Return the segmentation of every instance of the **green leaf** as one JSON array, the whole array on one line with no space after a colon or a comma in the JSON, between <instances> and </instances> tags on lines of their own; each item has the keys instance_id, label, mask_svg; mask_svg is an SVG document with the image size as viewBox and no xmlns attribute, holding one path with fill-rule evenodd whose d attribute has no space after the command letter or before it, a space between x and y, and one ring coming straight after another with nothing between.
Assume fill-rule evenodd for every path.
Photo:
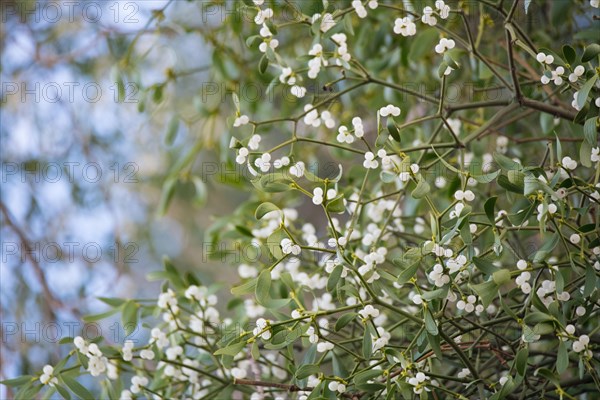
<instances>
[{"instance_id":1,"label":"green leaf","mask_svg":"<svg viewBox=\"0 0 600 400\"><path fill-rule=\"evenodd\" d=\"M442 61L438 67L437 74L437 76L441 79L443 79L445 75L445 72L449 66L448 65L444 60L443 63Z\"/></svg>"},{"instance_id":2,"label":"green leaf","mask_svg":"<svg viewBox=\"0 0 600 400\"><path fill-rule=\"evenodd\" d=\"M174 115L169 122L167 127L167 131L165 137L165 144L168 146L172 145L174 141L178 131L180 122L178 116Z\"/></svg>"},{"instance_id":3,"label":"green leaf","mask_svg":"<svg viewBox=\"0 0 600 400\"><path fill-rule=\"evenodd\" d=\"M240 102L238 95L234 92L232 94L232 100L233 102L237 113L241 113Z\"/></svg>"},{"instance_id":4,"label":"green leaf","mask_svg":"<svg viewBox=\"0 0 600 400\"><path fill-rule=\"evenodd\" d=\"M69 336L68 336L60 339L58 343L61 344L69 344L73 343L74 338Z\"/></svg>"},{"instance_id":5,"label":"green leaf","mask_svg":"<svg viewBox=\"0 0 600 400\"><path fill-rule=\"evenodd\" d=\"M259 44L263 41L261 36L259 35L251 35L253 36L249 36L246 40L246 45L250 48L251 48L258 45Z\"/></svg>"},{"instance_id":6,"label":"green leaf","mask_svg":"<svg viewBox=\"0 0 600 400\"><path fill-rule=\"evenodd\" d=\"M272 173L263 175L259 180L257 189L258 188L263 191L269 193L275 193L290 190L290 185L291 181L288 176L281 172L274 172Z\"/></svg>"},{"instance_id":7,"label":"green leaf","mask_svg":"<svg viewBox=\"0 0 600 400\"><path fill-rule=\"evenodd\" d=\"M472 289L477 293L481 300L484 307L487 307L496 297L498 293L498 287L497 283L493 280L489 280L480 284L471 285Z\"/></svg>"},{"instance_id":8,"label":"green leaf","mask_svg":"<svg viewBox=\"0 0 600 400\"><path fill-rule=\"evenodd\" d=\"M554 319L552 316L546 313L541 312L537 311L534 311L527 314L524 319L525 322L532 325L541 322L553 321Z\"/></svg>"},{"instance_id":9,"label":"green leaf","mask_svg":"<svg viewBox=\"0 0 600 400\"><path fill-rule=\"evenodd\" d=\"M265 23L273 35L277 35L278 31L277 27L272 21L268 20Z\"/></svg>"},{"instance_id":10,"label":"green leaf","mask_svg":"<svg viewBox=\"0 0 600 400\"><path fill-rule=\"evenodd\" d=\"M509 316L515 320L518 320L519 318L511 308L507 305L505 301L502 300L502 296L499 296L499 299L500 305L504 312Z\"/></svg>"},{"instance_id":11,"label":"green leaf","mask_svg":"<svg viewBox=\"0 0 600 400\"><path fill-rule=\"evenodd\" d=\"M567 370L569 364L569 360L568 351L564 341L559 340L556 363L556 370L558 374L561 374Z\"/></svg>"},{"instance_id":12,"label":"green leaf","mask_svg":"<svg viewBox=\"0 0 600 400\"><path fill-rule=\"evenodd\" d=\"M177 269L171 261L166 255L162 260L167 278L175 287L180 288L187 288L188 285L183 281Z\"/></svg>"},{"instance_id":13,"label":"green leaf","mask_svg":"<svg viewBox=\"0 0 600 400\"><path fill-rule=\"evenodd\" d=\"M549 186L542 182L533 175L529 174L524 177L523 195L533 194L539 190L543 191L551 196L555 195L553 190Z\"/></svg>"},{"instance_id":14,"label":"green leaf","mask_svg":"<svg viewBox=\"0 0 600 400\"><path fill-rule=\"evenodd\" d=\"M344 267L341 265L337 265L331 273L327 281L326 287L327 291L332 292L333 292L335 288L341 277L342 272Z\"/></svg>"},{"instance_id":15,"label":"green leaf","mask_svg":"<svg viewBox=\"0 0 600 400\"><path fill-rule=\"evenodd\" d=\"M424 308L424 317L425 327L428 333L433 336L437 336L439 333L438 327L434 317L432 313L429 308Z\"/></svg>"},{"instance_id":16,"label":"green leaf","mask_svg":"<svg viewBox=\"0 0 600 400\"><path fill-rule=\"evenodd\" d=\"M122 321L123 327L125 331L126 336L130 335L137 328L138 320L138 304L132 300L128 300L122 307Z\"/></svg>"},{"instance_id":17,"label":"green leaf","mask_svg":"<svg viewBox=\"0 0 600 400\"><path fill-rule=\"evenodd\" d=\"M368 360L371 358L372 352L372 344L371 329L370 325L367 324L365 327L363 339L362 344L362 354L365 359Z\"/></svg>"},{"instance_id":18,"label":"green leaf","mask_svg":"<svg viewBox=\"0 0 600 400\"><path fill-rule=\"evenodd\" d=\"M117 94L117 98L119 103L123 103L125 100L127 92L125 83L121 74L117 72L115 75L115 79Z\"/></svg>"},{"instance_id":19,"label":"green leaf","mask_svg":"<svg viewBox=\"0 0 600 400\"><path fill-rule=\"evenodd\" d=\"M545 378L554 384L554 386L559 387L560 387L560 383L558 378L555 373L551 371L547 368L539 368L535 371L534 375L540 376Z\"/></svg>"},{"instance_id":20,"label":"green leaf","mask_svg":"<svg viewBox=\"0 0 600 400\"><path fill-rule=\"evenodd\" d=\"M366 382L364 383L358 384L355 386L357 390L363 391L368 393L372 393L380 391L384 389L385 389L386 385L382 383L376 382L368 383L370 382Z\"/></svg>"},{"instance_id":21,"label":"green leaf","mask_svg":"<svg viewBox=\"0 0 600 400\"><path fill-rule=\"evenodd\" d=\"M518 351L516 356L515 359L515 363L516 369L519 375L524 376L526 371L528 356L528 347L523 347Z\"/></svg>"},{"instance_id":22,"label":"green leaf","mask_svg":"<svg viewBox=\"0 0 600 400\"><path fill-rule=\"evenodd\" d=\"M592 43L586 47L582 56L582 60L581 61L585 63L591 60L599 54L600 54L600 45L596 43ZM596 40L597 38L597 31L596 33Z\"/></svg>"},{"instance_id":23,"label":"green leaf","mask_svg":"<svg viewBox=\"0 0 600 400\"><path fill-rule=\"evenodd\" d=\"M511 170L507 172L508 181L517 187L522 188L524 189L520 192L524 192L525 175L523 172L516 170Z\"/></svg>"},{"instance_id":24,"label":"green leaf","mask_svg":"<svg viewBox=\"0 0 600 400\"><path fill-rule=\"evenodd\" d=\"M324 179L320 178L317 174L310 170L310 168L306 168L304 174L304 179L305 177L308 181L320 184L325 182Z\"/></svg>"},{"instance_id":25,"label":"green leaf","mask_svg":"<svg viewBox=\"0 0 600 400\"><path fill-rule=\"evenodd\" d=\"M465 218L461 224L460 225L460 235L465 245L472 245L473 240L471 231L470 230L470 225L468 219Z\"/></svg>"},{"instance_id":26,"label":"green leaf","mask_svg":"<svg viewBox=\"0 0 600 400\"><path fill-rule=\"evenodd\" d=\"M231 288L231 293L236 296L240 296L246 294L253 293L255 290L257 282L257 279L253 279L241 285L237 286Z\"/></svg>"},{"instance_id":27,"label":"green leaf","mask_svg":"<svg viewBox=\"0 0 600 400\"><path fill-rule=\"evenodd\" d=\"M262 304L264 307L270 310L276 310L289 304L291 300L290 298L285 298L283 299L270 299Z\"/></svg>"},{"instance_id":28,"label":"green leaf","mask_svg":"<svg viewBox=\"0 0 600 400\"><path fill-rule=\"evenodd\" d=\"M562 49L563 55L568 64L574 64L576 60L577 55L575 50L571 46L567 45L563 45Z\"/></svg>"},{"instance_id":29,"label":"green leaf","mask_svg":"<svg viewBox=\"0 0 600 400\"><path fill-rule=\"evenodd\" d=\"M506 269L500 269L493 273L492 277L494 282L499 286L500 286L511 280L510 271Z\"/></svg>"},{"instance_id":30,"label":"green leaf","mask_svg":"<svg viewBox=\"0 0 600 400\"><path fill-rule=\"evenodd\" d=\"M398 398L396 394L396 393L398 390L399 386L398 385L394 385L390 387L389 387L387 391L387 394L385 400L393 400Z\"/></svg>"},{"instance_id":31,"label":"green leaf","mask_svg":"<svg viewBox=\"0 0 600 400\"><path fill-rule=\"evenodd\" d=\"M594 269L589 263L586 267L585 281L583 293L583 297L589 297L592 293L593 292L596 285L597 279L595 271L594 273Z\"/></svg>"},{"instance_id":32,"label":"green leaf","mask_svg":"<svg viewBox=\"0 0 600 400\"><path fill-rule=\"evenodd\" d=\"M560 144L560 140L558 137L558 135L556 135L556 158L559 158L557 159L562 160L562 145Z\"/></svg>"},{"instance_id":33,"label":"green leaf","mask_svg":"<svg viewBox=\"0 0 600 400\"><path fill-rule=\"evenodd\" d=\"M507 177L507 176L503 175L499 175L497 179L497 183L502 187L507 190L515 193L522 194L524 193L524 186L518 186L511 183Z\"/></svg>"},{"instance_id":34,"label":"green leaf","mask_svg":"<svg viewBox=\"0 0 600 400\"><path fill-rule=\"evenodd\" d=\"M203 206L206 202L207 198L207 194L206 185L201 178L197 176L193 176L192 181L194 185L195 191L194 203L199 206Z\"/></svg>"},{"instance_id":35,"label":"green leaf","mask_svg":"<svg viewBox=\"0 0 600 400\"><path fill-rule=\"evenodd\" d=\"M488 198L484 204L484 209L487 217L490 222L490 223L495 224L495 205L497 200L496 196Z\"/></svg>"},{"instance_id":36,"label":"green leaf","mask_svg":"<svg viewBox=\"0 0 600 400\"><path fill-rule=\"evenodd\" d=\"M436 155L439 161L441 161L447 168L456 173L460 173L460 171L456 168L447 162L444 158L439 155L435 149L436 148L432 146L432 149L433 151Z\"/></svg>"},{"instance_id":37,"label":"green leaf","mask_svg":"<svg viewBox=\"0 0 600 400\"><path fill-rule=\"evenodd\" d=\"M231 344L223 348L221 348L216 351L215 351L214 355L225 355L234 357L235 356L246 346L246 342L245 341L241 341L233 344Z\"/></svg>"},{"instance_id":38,"label":"green leaf","mask_svg":"<svg viewBox=\"0 0 600 400\"><path fill-rule=\"evenodd\" d=\"M402 141L401 140L398 128L392 116L389 116L387 120L387 127L388 131L393 139L398 142Z\"/></svg>"},{"instance_id":39,"label":"green leaf","mask_svg":"<svg viewBox=\"0 0 600 400\"><path fill-rule=\"evenodd\" d=\"M430 186L428 182L419 174L418 178L418 182L416 188L412 191L411 196L416 199L418 199L422 198L429 193L430 189Z\"/></svg>"},{"instance_id":40,"label":"green leaf","mask_svg":"<svg viewBox=\"0 0 600 400\"><path fill-rule=\"evenodd\" d=\"M97 299L112 307L119 307L127 301L126 299L117 298L99 297Z\"/></svg>"},{"instance_id":41,"label":"green leaf","mask_svg":"<svg viewBox=\"0 0 600 400\"><path fill-rule=\"evenodd\" d=\"M536 324L533 328L533 332L540 335L545 335L552 334L554 333L556 328L555 327L553 323L542 323L544 322Z\"/></svg>"},{"instance_id":42,"label":"green leaf","mask_svg":"<svg viewBox=\"0 0 600 400\"><path fill-rule=\"evenodd\" d=\"M159 203L157 211L159 216L163 216L168 209L171 201L175 192L176 185L179 179L175 178L169 178L165 180L165 181L162 187L161 193L161 197Z\"/></svg>"},{"instance_id":43,"label":"green leaf","mask_svg":"<svg viewBox=\"0 0 600 400\"><path fill-rule=\"evenodd\" d=\"M566 67L566 63L559 54L548 48L541 47L540 49L539 47L539 51L544 53L545 54L554 56L554 60L553 64L561 66Z\"/></svg>"},{"instance_id":44,"label":"green leaf","mask_svg":"<svg viewBox=\"0 0 600 400\"><path fill-rule=\"evenodd\" d=\"M354 378L354 383L358 385L362 384L375 379L382 375L382 369L368 369L368 370L358 373Z\"/></svg>"},{"instance_id":45,"label":"green leaf","mask_svg":"<svg viewBox=\"0 0 600 400\"><path fill-rule=\"evenodd\" d=\"M381 130L376 140L376 144L375 142L376 147L382 147L385 145L389 138L389 132L386 130Z\"/></svg>"},{"instance_id":46,"label":"green leaf","mask_svg":"<svg viewBox=\"0 0 600 400\"><path fill-rule=\"evenodd\" d=\"M439 35L436 29L428 28L422 30L411 42L409 53L409 60L417 60L422 59L425 55L429 53L431 49L435 46L435 42L439 40Z\"/></svg>"},{"instance_id":47,"label":"green leaf","mask_svg":"<svg viewBox=\"0 0 600 400\"><path fill-rule=\"evenodd\" d=\"M269 251L275 259L279 260L287 256L283 252L280 245L281 240L288 237L287 233L282 229L277 229L268 237L266 241L266 245Z\"/></svg>"},{"instance_id":48,"label":"green leaf","mask_svg":"<svg viewBox=\"0 0 600 400\"><path fill-rule=\"evenodd\" d=\"M433 335L429 334L427 335L428 341L438 360L442 360L443 358L443 352L440 345L440 336L438 335Z\"/></svg>"},{"instance_id":49,"label":"green leaf","mask_svg":"<svg viewBox=\"0 0 600 400\"><path fill-rule=\"evenodd\" d=\"M541 113L540 114L540 125L542 129L542 133L546 134L547 133L552 129L554 125L553 122L554 118L551 114Z\"/></svg>"},{"instance_id":50,"label":"green leaf","mask_svg":"<svg viewBox=\"0 0 600 400\"><path fill-rule=\"evenodd\" d=\"M66 388L61 385L55 385L55 387L61 396L66 400L70 400L71 398L71 396Z\"/></svg>"},{"instance_id":51,"label":"green leaf","mask_svg":"<svg viewBox=\"0 0 600 400\"><path fill-rule=\"evenodd\" d=\"M522 169L521 165L515 161L507 157L500 153L496 152L493 153L493 158L496 162L502 169L507 171L512 170Z\"/></svg>"},{"instance_id":52,"label":"green leaf","mask_svg":"<svg viewBox=\"0 0 600 400\"><path fill-rule=\"evenodd\" d=\"M471 177L477 181L477 182L482 183L489 183L493 181L500 174L501 170L498 170L494 172L481 175L474 175Z\"/></svg>"},{"instance_id":53,"label":"green leaf","mask_svg":"<svg viewBox=\"0 0 600 400\"><path fill-rule=\"evenodd\" d=\"M268 202L264 202L258 206L255 212L255 218L258 220L262 219L267 213L274 211L281 211L279 207L278 207L272 203Z\"/></svg>"},{"instance_id":54,"label":"green leaf","mask_svg":"<svg viewBox=\"0 0 600 400\"><path fill-rule=\"evenodd\" d=\"M41 400L51 400L55 399L54 394L55 396L56 390L57 389L53 387L49 387L51 388L48 388L41 398ZM116 399L116 396L115 397Z\"/></svg>"},{"instance_id":55,"label":"green leaf","mask_svg":"<svg viewBox=\"0 0 600 400\"><path fill-rule=\"evenodd\" d=\"M345 208L343 195L339 195L341 196L338 196L332 200L327 202L326 209L327 211L335 213L341 213L345 212Z\"/></svg>"},{"instance_id":56,"label":"green leaf","mask_svg":"<svg viewBox=\"0 0 600 400\"><path fill-rule=\"evenodd\" d=\"M598 119L597 117L593 117L588 119L587 119L584 124L584 137L587 143L594 147L597 143L597 130L596 126Z\"/></svg>"},{"instance_id":57,"label":"green leaf","mask_svg":"<svg viewBox=\"0 0 600 400\"><path fill-rule=\"evenodd\" d=\"M599 75L595 74L579 89L576 100L578 106L581 110L583 108L588 98L589 93L597 80Z\"/></svg>"},{"instance_id":58,"label":"green leaf","mask_svg":"<svg viewBox=\"0 0 600 400\"><path fill-rule=\"evenodd\" d=\"M257 302L262 305L268 303L271 298L269 293L271 285L271 274L269 270L265 268L260 274L257 281L255 290L255 294Z\"/></svg>"},{"instance_id":59,"label":"green leaf","mask_svg":"<svg viewBox=\"0 0 600 400\"><path fill-rule=\"evenodd\" d=\"M388 171L381 171L380 174L380 178L382 182L387 183L391 183L396 181L398 177L396 174Z\"/></svg>"},{"instance_id":60,"label":"green leaf","mask_svg":"<svg viewBox=\"0 0 600 400\"><path fill-rule=\"evenodd\" d=\"M109 317L117 313L119 310L118 308L114 308L105 312L97 314L89 315L83 317L84 322L95 322Z\"/></svg>"},{"instance_id":61,"label":"green leaf","mask_svg":"<svg viewBox=\"0 0 600 400\"><path fill-rule=\"evenodd\" d=\"M454 70L458 69L459 68L459 64L454 60L448 52L445 52L443 56L443 61L450 67Z\"/></svg>"},{"instance_id":62,"label":"green leaf","mask_svg":"<svg viewBox=\"0 0 600 400\"><path fill-rule=\"evenodd\" d=\"M81 352L77 352L76 354L79 362L82 367L87 370L89 365L89 358L82 353Z\"/></svg>"},{"instance_id":63,"label":"green leaf","mask_svg":"<svg viewBox=\"0 0 600 400\"><path fill-rule=\"evenodd\" d=\"M354 36L355 33L353 28L352 21L352 15L349 13L344 16L343 21L344 27L344 31L345 31L351 35Z\"/></svg>"},{"instance_id":64,"label":"green leaf","mask_svg":"<svg viewBox=\"0 0 600 400\"><path fill-rule=\"evenodd\" d=\"M591 108L589 103L586 103L584 107L578 111L573 121L575 123L579 124L583 124L589 113L590 109Z\"/></svg>"},{"instance_id":65,"label":"green leaf","mask_svg":"<svg viewBox=\"0 0 600 400\"><path fill-rule=\"evenodd\" d=\"M550 238L545 238L542 247L536 252L532 261L535 263L541 262L548 258L553 249L555 248L558 243L559 239L559 234L554 233L556 234L552 234Z\"/></svg>"},{"instance_id":66,"label":"green leaf","mask_svg":"<svg viewBox=\"0 0 600 400\"><path fill-rule=\"evenodd\" d=\"M420 262L421 261L415 261L401 272L399 275L397 280L399 284L403 284L409 281L415 274L419 266Z\"/></svg>"},{"instance_id":67,"label":"green leaf","mask_svg":"<svg viewBox=\"0 0 600 400\"><path fill-rule=\"evenodd\" d=\"M321 372L321 368L319 365L315 364L306 364L301 366L296 370L295 377L298 379L303 379L308 377L311 375L316 375L320 373Z\"/></svg>"},{"instance_id":68,"label":"green leaf","mask_svg":"<svg viewBox=\"0 0 600 400\"><path fill-rule=\"evenodd\" d=\"M491 275L498 271L499 270L496 266L495 267L491 261L477 257L473 257L473 263L475 264L476 268L483 272L483 273L487 275Z\"/></svg>"},{"instance_id":69,"label":"green leaf","mask_svg":"<svg viewBox=\"0 0 600 400\"><path fill-rule=\"evenodd\" d=\"M260 351L258 341L254 341L252 344L251 349L251 355L254 360L256 360L260 359Z\"/></svg>"},{"instance_id":70,"label":"green leaf","mask_svg":"<svg viewBox=\"0 0 600 400\"><path fill-rule=\"evenodd\" d=\"M263 55L259 62L259 70L260 74L264 74L266 71L268 67L269 63L269 61L266 55Z\"/></svg>"},{"instance_id":71,"label":"green leaf","mask_svg":"<svg viewBox=\"0 0 600 400\"><path fill-rule=\"evenodd\" d=\"M348 313L343 315L339 318L338 319L335 324L335 328L334 328L336 332L341 330L346 326L353 320L355 319L358 314L356 313Z\"/></svg>"},{"instance_id":72,"label":"green leaf","mask_svg":"<svg viewBox=\"0 0 600 400\"><path fill-rule=\"evenodd\" d=\"M163 91L164 85L160 84L162 85L156 85L154 88L152 99L156 104L160 103L162 101L163 97Z\"/></svg>"},{"instance_id":73,"label":"green leaf","mask_svg":"<svg viewBox=\"0 0 600 400\"><path fill-rule=\"evenodd\" d=\"M523 210L522 210L515 214L511 215L509 215L509 219L512 224L516 226L520 226L521 225L532 215L535 208L535 204L531 204L530 206Z\"/></svg>"},{"instance_id":74,"label":"green leaf","mask_svg":"<svg viewBox=\"0 0 600 400\"><path fill-rule=\"evenodd\" d=\"M37 393L40 391L43 385L33 385L33 382L27 382L24 386L20 387L14 397L15 400L30 400L35 398ZM70 398L68 391L65 390Z\"/></svg>"},{"instance_id":75,"label":"green leaf","mask_svg":"<svg viewBox=\"0 0 600 400\"><path fill-rule=\"evenodd\" d=\"M585 140L581 143L579 155L579 159L581 160L581 164L589 169L592 165L591 160L592 149L592 145L589 144L587 140Z\"/></svg>"},{"instance_id":76,"label":"green leaf","mask_svg":"<svg viewBox=\"0 0 600 400\"><path fill-rule=\"evenodd\" d=\"M287 329L288 328L284 328L274 333L268 344L265 344L265 348L272 349L280 349L286 346L287 346L287 338L290 333Z\"/></svg>"},{"instance_id":77,"label":"green leaf","mask_svg":"<svg viewBox=\"0 0 600 400\"><path fill-rule=\"evenodd\" d=\"M66 375L61 375L60 379L64 382L64 383L75 395L81 399L86 400L91 399L89 400L94 400L95 398L87 389L76 380Z\"/></svg>"},{"instance_id":78,"label":"green leaf","mask_svg":"<svg viewBox=\"0 0 600 400\"><path fill-rule=\"evenodd\" d=\"M35 380L34 376L29 375L25 375L13 379L9 379L0 381L0 384L2 384L6 386L14 387L21 386L29 382L31 382Z\"/></svg>"}]
</instances>

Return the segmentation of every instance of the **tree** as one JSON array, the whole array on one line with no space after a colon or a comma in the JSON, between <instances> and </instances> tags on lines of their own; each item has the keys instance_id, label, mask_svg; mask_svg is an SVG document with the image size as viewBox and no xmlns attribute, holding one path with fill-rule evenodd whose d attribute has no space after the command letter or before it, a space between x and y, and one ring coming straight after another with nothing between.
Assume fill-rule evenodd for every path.
<instances>
[{"instance_id":1,"label":"tree","mask_svg":"<svg viewBox=\"0 0 600 400\"><path fill-rule=\"evenodd\" d=\"M120 314L127 336L143 321L150 334L149 342L109 346L74 337L68 354L59 364L3 384L20 387L17 398L30 398L41 392L79 397L228 399L233 398L363 399L392 398L574 398L600 392L598 369L598 277L600 273L599 207L599 59L597 2L479 1L475 2L411 1L272 2L257 0L232 3L179 3L203 16L202 37L213 46L210 82L195 82L201 101L192 114L208 122L209 134L201 136L170 166L159 211L166 212L181 183L191 181L200 195L206 190L194 162L203 146L215 138L230 148L217 167L224 182L252 195L231 215L219 218L204 236L213 257L236 267L240 280L227 299L215 294L219 287L181 270L167 258L158 277L165 282L155 304L136 299L102 299ZM189 119L189 95L177 96L185 71L168 69L165 80L146 87L147 102L160 102L167 91L182 110L170 118L167 139L177 134L179 119ZM144 69L127 51L116 71L126 83ZM101 394L93 395L76 380L87 373L101 382ZM154 14L159 25L168 23L168 4Z\"/></svg>"}]
</instances>

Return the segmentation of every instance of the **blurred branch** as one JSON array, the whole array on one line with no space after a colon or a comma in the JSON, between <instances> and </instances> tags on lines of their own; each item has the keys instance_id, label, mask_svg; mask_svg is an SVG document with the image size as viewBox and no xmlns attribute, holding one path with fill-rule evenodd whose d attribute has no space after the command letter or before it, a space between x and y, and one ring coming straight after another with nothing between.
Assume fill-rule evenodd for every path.
<instances>
[{"instance_id":1,"label":"blurred branch","mask_svg":"<svg viewBox=\"0 0 600 400\"><path fill-rule=\"evenodd\" d=\"M23 231L15 222L4 202L0 201L0 210L4 218L6 224L18 237L26 257L32 266L35 274L41 286L43 294L46 301L42 303L50 320L57 320L55 309L69 309L69 311L74 312L72 308L66 306L62 301L55 297L48 285L43 268L33 254L33 250L30 242Z\"/></svg>"},{"instance_id":2,"label":"blurred branch","mask_svg":"<svg viewBox=\"0 0 600 400\"><path fill-rule=\"evenodd\" d=\"M261 387L269 387L283 389L289 392L311 391L315 388L310 387L302 388L295 385L285 384L273 382L268 382L255 380L239 379L234 379L234 385L243 385Z\"/></svg>"}]
</instances>

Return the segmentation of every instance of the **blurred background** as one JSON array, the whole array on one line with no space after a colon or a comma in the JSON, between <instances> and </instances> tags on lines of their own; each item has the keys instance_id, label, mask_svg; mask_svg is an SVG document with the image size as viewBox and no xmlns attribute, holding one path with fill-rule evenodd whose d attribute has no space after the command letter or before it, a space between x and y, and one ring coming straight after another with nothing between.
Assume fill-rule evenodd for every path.
<instances>
[{"instance_id":1,"label":"blurred background","mask_svg":"<svg viewBox=\"0 0 600 400\"><path fill-rule=\"evenodd\" d=\"M249 197L249 191L239 190L247 184L248 171L239 169L229 148L235 108L230 93L239 94L243 113L250 115L284 112L298 101L275 91L265 93L275 76L258 75L258 49L249 49L242 38L256 34L255 9L246 7L242 1L186 1L182 0L106 1L1 1L0 128L1 185L0 208L2 258L0 268L1 335L0 380L38 371L43 365L56 362L68 346L58 346L61 339L81 335L90 339L102 335L109 343L125 341L118 315L103 319L93 318L83 321L82 316L101 314L110 308L97 297L155 299L159 292L163 257L169 257L181 271L194 271L205 284L219 282L222 295L229 292L230 283L238 280L236 270L243 255L236 248L237 237L226 243L218 238L224 226L236 217L237 207ZM300 9L309 15L323 9L320 0L284 5L284 19L293 20ZM248 125L235 133L248 137L252 129ZM11 398L6 386L0 386L0 398ZM131 336L145 339L141 328Z\"/></svg>"},{"instance_id":2,"label":"blurred background","mask_svg":"<svg viewBox=\"0 0 600 400\"><path fill-rule=\"evenodd\" d=\"M82 315L99 313L109 308L96 297L156 297L160 284L147 281L147 273L161 269L163 255L175 259L179 268L195 270L209 282L218 264L208 260L202 246L205 228L212 223L211 215L228 215L243 199L240 193L220 184L225 158L219 158L220 148L228 148L225 118L218 117L233 109L223 87L219 87L220 72L208 69L214 63L213 50L226 40L219 36L225 16L210 8L213 2L161 1L86 1L82 2L2 1L1 123L2 190L0 195L2 259L0 269L2 316L1 380L37 370L58 357L58 340L86 332L90 338L101 334L109 341L124 341L116 318L86 324L80 320ZM221 70L231 78L240 70L229 64ZM236 171L232 165L228 180L237 185ZM220 269L219 280L228 280L227 272ZM6 387L0 387L0 398L7 398Z\"/></svg>"}]
</instances>

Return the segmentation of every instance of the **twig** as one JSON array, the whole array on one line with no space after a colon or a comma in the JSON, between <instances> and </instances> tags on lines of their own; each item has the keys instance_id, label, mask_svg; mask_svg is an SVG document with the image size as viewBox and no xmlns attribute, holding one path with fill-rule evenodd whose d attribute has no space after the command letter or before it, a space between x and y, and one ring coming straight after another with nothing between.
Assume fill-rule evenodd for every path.
<instances>
[{"instance_id":1,"label":"twig","mask_svg":"<svg viewBox=\"0 0 600 400\"><path fill-rule=\"evenodd\" d=\"M307 387L303 388L296 385L290 384L286 384L274 382L269 382L256 380L240 379L235 378L233 382L234 385L242 385L262 387L269 387L283 389L289 392L296 392L305 391L309 392L313 390L313 387Z\"/></svg>"},{"instance_id":2,"label":"twig","mask_svg":"<svg viewBox=\"0 0 600 400\"><path fill-rule=\"evenodd\" d=\"M43 305L47 310L48 315L55 321L57 317L54 309L67 309L64 303L55 297L48 285L43 269L33 253L33 249L25 234L22 230L14 221L8 209L4 203L0 200L0 210L5 220L6 225L17 235L25 253L25 257L29 260L33 268L35 274L41 286L43 294L46 299ZM74 312L71 308L70 311Z\"/></svg>"}]
</instances>

